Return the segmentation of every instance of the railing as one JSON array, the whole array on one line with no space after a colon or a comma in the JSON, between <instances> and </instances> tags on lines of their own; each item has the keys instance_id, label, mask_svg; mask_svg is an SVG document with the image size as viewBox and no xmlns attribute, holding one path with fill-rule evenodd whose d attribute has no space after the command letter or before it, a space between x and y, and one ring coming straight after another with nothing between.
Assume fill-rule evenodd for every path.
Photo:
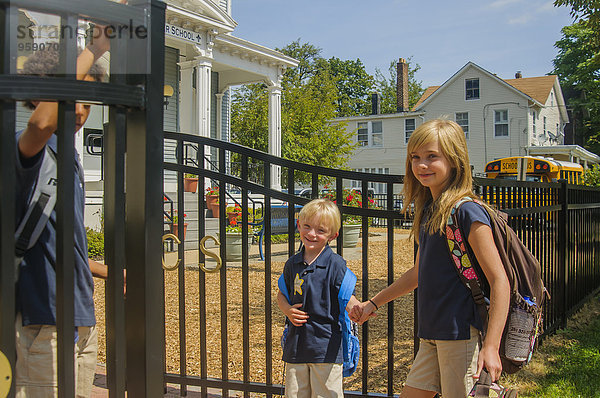
<instances>
[{"instance_id":1,"label":"railing","mask_svg":"<svg viewBox=\"0 0 600 398\"><path fill-rule=\"evenodd\" d=\"M179 281L179 372L166 374L166 381L181 385L183 392L188 384L200 386L206 394L208 387L221 388L224 396L231 390L242 391L247 398L252 391L270 395L283 393L283 387L275 383L273 370L279 360L273 356L279 336L273 336L273 320L281 316L273 307L273 277L281 272L280 268L274 269L271 236L273 225L273 201L287 203L288 256L296 251L298 242L294 236L295 209L311 200L294 194L297 184L310 182L312 196L316 197L326 183L335 190L336 201L342 215L361 216L362 238L361 266L357 271L361 285L357 298L364 300L369 298L370 278L370 262L369 231L371 227L385 225L387 241L387 255L379 260L387 265L387 284L394 282L394 229L398 223L407 221L398 211L401 197L392 193L401 191L402 176L360 173L307 165L279 158L234 144L191 135L165 133L165 139L175 141L180 149L189 142L198 147L198 158L203 159L205 150L217 154L216 170L199 161L196 165L185 164L182 156L175 162L165 161L165 169L177 172L178 187L181 191L184 173L198 174L201 186L207 178L219 183L221 204L225 198L227 186L240 190L242 213L242 242L248 239L248 200L250 192L264 204L264 239L265 261L260 270L264 274L262 319L264 323L264 337L250 335L250 287L248 247L242 244L241 275L241 319L239 325L230 316L228 277L239 266L230 267L225 259L219 271L219 322L221 349L219 355L221 363L219 376L210 375L207 337L211 331L202 323L207 317L207 277L200 271L198 309L193 310L200 320L198 340L190 343L200 345L199 373L188 371L186 317L191 309L185 302L185 272L180 268ZM475 178L475 189L484 199L508 213L510 225L542 263L544 281L552 296L545 310L544 325L547 334L563 326L568 315L578 308L586 297L597 292L600 285L600 190L557 183L531 183ZM387 326L384 351L387 357L384 365L384 395L391 396L398 390L393 387L399 382L394 374L394 364L398 359L394 348L395 334L394 309L396 304L392 302L387 305ZM388 193L373 196L379 208L368 208L368 200L359 208L341 205L344 187L358 185L366 192L370 183L385 183ZM250 371L250 345L264 347L264 379L255 380ZM368 369L374 347L370 342L371 333L368 323L362 326L361 341L361 369ZM369 387L374 381L367 371L361 371L359 391L347 391L346 396L380 396ZM241 379L232 380L229 373L231 350L241 352ZM230 342L229 328L243 331L240 346ZM286 193L271 187L280 174ZM205 201L199 198L192 205L204 215ZM235 159L240 168L226 167L225 159ZM177 206L182 209L190 204L184 203L182 194L178 193ZM227 245L220 245L219 254L223 260L227 257ZM336 242L337 253L344 254L341 235ZM226 236L225 222L219 225L220 237ZM181 246L178 254L184 262L187 254ZM200 217L200 237L205 230L204 220ZM220 207L220 218L224 219L225 209ZM205 261L204 255L199 252L199 262ZM253 301L253 312L258 309ZM255 173L248 173L251 166Z\"/></svg>"}]
</instances>

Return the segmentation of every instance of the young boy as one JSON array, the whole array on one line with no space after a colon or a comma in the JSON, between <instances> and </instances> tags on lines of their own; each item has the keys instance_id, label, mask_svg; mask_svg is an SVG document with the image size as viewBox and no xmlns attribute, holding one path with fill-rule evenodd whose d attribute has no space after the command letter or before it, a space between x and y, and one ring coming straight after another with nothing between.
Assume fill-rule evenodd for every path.
<instances>
[{"instance_id":1,"label":"young boy","mask_svg":"<svg viewBox=\"0 0 600 398\"><path fill-rule=\"evenodd\" d=\"M346 269L346 261L340 256L333 252L328 243L337 237L341 222L339 210L334 203L326 199L316 199L305 205L299 213L298 227L303 249L288 260L284 267L283 274L291 303L280 290L277 298L279 307L291 323L283 350L283 359L286 363L285 390L285 397L343 397L342 374L342 336L339 314L338 294ZM353 295L346 308L352 308L358 301Z\"/></svg>"}]
</instances>

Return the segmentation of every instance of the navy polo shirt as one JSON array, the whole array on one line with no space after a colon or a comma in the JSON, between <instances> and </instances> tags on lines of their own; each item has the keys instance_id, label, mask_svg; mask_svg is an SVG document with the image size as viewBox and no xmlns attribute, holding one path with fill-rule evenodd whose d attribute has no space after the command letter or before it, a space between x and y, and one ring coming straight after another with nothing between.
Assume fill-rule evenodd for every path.
<instances>
[{"instance_id":1,"label":"navy polo shirt","mask_svg":"<svg viewBox=\"0 0 600 398\"><path fill-rule=\"evenodd\" d=\"M463 285L451 260L445 234L434 233L430 236L422 226L419 237L418 308L418 337L426 339L449 340L465 340L470 338L470 325L482 331L482 322L469 289ZM473 202L467 202L462 205L458 212L458 220L460 228L466 242L473 222L480 222L489 226L490 220L488 213L479 205ZM474 266L479 275L483 275L479 264L475 262Z\"/></svg>"},{"instance_id":2,"label":"navy polo shirt","mask_svg":"<svg viewBox=\"0 0 600 398\"><path fill-rule=\"evenodd\" d=\"M339 322L339 309L338 294L346 269L346 261L327 245L318 257L309 265L303 261L303 250L291 257L285 264L283 274L292 305L298 303L302 303L301 310L307 312L309 318L303 326L297 327L289 323L289 328L283 352L283 361L290 363L343 363L341 326Z\"/></svg>"},{"instance_id":3,"label":"navy polo shirt","mask_svg":"<svg viewBox=\"0 0 600 398\"><path fill-rule=\"evenodd\" d=\"M56 213L52 211L50 219L35 245L26 253L19 269L19 276L16 301L17 311L21 313L24 325L39 324L56 325ZM75 246L74 293L74 326L90 326L95 325L95 320L93 294L93 280L88 262L87 237L84 225L85 192L80 174L82 170L76 152L74 162L74 171L75 175L74 184L75 195L74 202L74 238ZM26 165L22 163L17 147L17 153L15 162L17 179L16 190L16 226L26 213L28 201L32 193L42 162L45 151L28 160ZM57 138L54 134L46 144L56 151L57 145ZM17 137L17 144L21 131Z\"/></svg>"}]
</instances>

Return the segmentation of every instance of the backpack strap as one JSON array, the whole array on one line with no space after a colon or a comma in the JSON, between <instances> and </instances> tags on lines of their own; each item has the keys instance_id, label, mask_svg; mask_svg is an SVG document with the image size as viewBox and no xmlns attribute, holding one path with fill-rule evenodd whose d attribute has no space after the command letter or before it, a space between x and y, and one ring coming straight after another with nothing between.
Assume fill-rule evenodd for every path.
<instances>
[{"instance_id":1,"label":"backpack strap","mask_svg":"<svg viewBox=\"0 0 600 398\"><path fill-rule=\"evenodd\" d=\"M18 267L27 250L34 246L45 227L55 206L57 194L57 166L56 155L49 145L46 145L44 156L29 205L26 213L19 225L15 233L15 267Z\"/></svg>"},{"instance_id":2,"label":"backpack strap","mask_svg":"<svg viewBox=\"0 0 600 398\"><path fill-rule=\"evenodd\" d=\"M341 326L342 336L343 366L344 367L343 372L344 377L350 376L355 370L358 362L353 360L353 351L357 351L358 347L353 347L354 350L349 348L349 344L354 344L350 340L350 335L353 330L353 326L346 309L348 303L354 292L354 290L357 279L356 275L347 267L338 294L339 310L339 321Z\"/></svg>"},{"instance_id":3,"label":"backpack strap","mask_svg":"<svg viewBox=\"0 0 600 398\"><path fill-rule=\"evenodd\" d=\"M446 234L449 252L452 261L460 279L463 283L470 291L474 300L483 323L483 337L485 337L485 331L487 330L488 316L488 310L482 288L481 280L475 271L473 265L473 260L467 249L463 233L461 233L457 214L461 205L470 201L483 205L482 202L469 197L466 197L461 199L455 204L447 221L446 230Z\"/></svg>"},{"instance_id":4,"label":"backpack strap","mask_svg":"<svg viewBox=\"0 0 600 398\"><path fill-rule=\"evenodd\" d=\"M291 302L283 274L281 274L278 280L278 287L289 303Z\"/></svg>"}]
</instances>

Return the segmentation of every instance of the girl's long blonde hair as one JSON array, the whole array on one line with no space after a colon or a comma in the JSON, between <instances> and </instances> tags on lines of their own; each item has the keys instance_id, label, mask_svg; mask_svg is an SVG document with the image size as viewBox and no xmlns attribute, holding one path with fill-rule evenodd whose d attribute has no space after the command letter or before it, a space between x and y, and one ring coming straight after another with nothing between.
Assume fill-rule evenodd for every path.
<instances>
[{"instance_id":1,"label":"girl's long blonde hair","mask_svg":"<svg viewBox=\"0 0 600 398\"><path fill-rule=\"evenodd\" d=\"M458 200L464 197L478 198L473 192L471 167L469 160L465 135L461 127L453 121L440 119L434 119L424 123L415 130L411 135L407 146L406 173L403 192L404 196L404 205L403 212L407 212L410 206L414 202L415 211L413 224L411 232L418 244L419 234L424 215L425 207L429 201L433 201L427 222L424 226L430 235L436 232L444 233L447 220L454 205ZM446 186L439 197L434 202L429 188L422 185L412 172L412 154L422 146L437 139L442 155L449 161L451 168L451 173Z\"/></svg>"}]
</instances>

